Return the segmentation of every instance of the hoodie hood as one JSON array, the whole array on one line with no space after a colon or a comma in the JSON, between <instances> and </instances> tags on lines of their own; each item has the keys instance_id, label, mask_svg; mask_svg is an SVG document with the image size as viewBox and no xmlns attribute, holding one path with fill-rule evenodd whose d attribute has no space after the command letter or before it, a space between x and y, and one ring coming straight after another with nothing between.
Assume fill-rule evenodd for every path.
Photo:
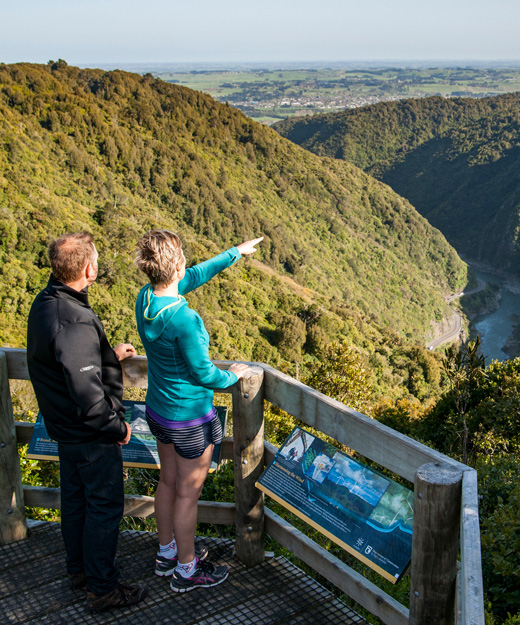
<instances>
[{"instance_id":1,"label":"hoodie hood","mask_svg":"<svg viewBox=\"0 0 520 625\"><path fill-rule=\"evenodd\" d=\"M147 339L152 342L157 340L162 334L168 325L179 310L187 306L187 302L184 297L167 297L169 296L158 297L154 295L150 284L141 291L136 307L140 323Z\"/></svg>"}]
</instances>

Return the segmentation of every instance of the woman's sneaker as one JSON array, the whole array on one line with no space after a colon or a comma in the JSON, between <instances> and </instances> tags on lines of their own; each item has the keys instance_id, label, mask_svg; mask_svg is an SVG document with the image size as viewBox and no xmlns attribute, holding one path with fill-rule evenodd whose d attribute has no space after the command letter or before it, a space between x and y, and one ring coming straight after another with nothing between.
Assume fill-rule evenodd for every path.
<instances>
[{"instance_id":1,"label":"woman's sneaker","mask_svg":"<svg viewBox=\"0 0 520 625\"><path fill-rule=\"evenodd\" d=\"M155 564L155 574L159 576L168 576L172 574L178 563L178 557L176 556L173 558L169 559L159 555L156 555ZM195 544L195 556L201 561L205 560L208 555L208 548L202 544Z\"/></svg>"},{"instance_id":2,"label":"woman's sneaker","mask_svg":"<svg viewBox=\"0 0 520 625\"><path fill-rule=\"evenodd\" d=\"M206 561L199 561L196 566L191 576L186 578L181 575L178 571L174 570L170 584L171 589L175 592L187 592L202 587L210 587L215 586L223 582L227 579L229 572L226 566L218 566Z\"/></svg>"}]
</instances>

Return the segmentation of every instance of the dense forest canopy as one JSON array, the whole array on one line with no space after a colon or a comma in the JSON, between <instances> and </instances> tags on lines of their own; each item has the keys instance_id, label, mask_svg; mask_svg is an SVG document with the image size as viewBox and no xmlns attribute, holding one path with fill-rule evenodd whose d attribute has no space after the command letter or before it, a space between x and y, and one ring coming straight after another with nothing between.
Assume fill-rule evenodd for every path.
<instances>
[{"instance_id":1,"label":"dense forest canopy","mask_svg":"<svg viewBox=\"0 0 520 625\"><path fill-rule=\"evenodd\" d=\"M372 339L361 338L360 325L374 328L363 333L381 335L381 328L389 328L394 336L423 343L433 320L439 321L446 313L443 295L466 284L467 269L443 237L404 200L387 187L350 164L315 157L230 107L216 102L208 96L146 76L116 71L80 70L60 61L45 66L28 64L0 65L0 158L1 306L0 339L3 344L23 346L27 313L35 293L45 284L49 273L45 251L48 240L64 231L92 230L99 244L103 273L91 294L113 340L138 340L132 313L134 298L143 281L132 263L136 239L147 229L158 226L176 229L185 241L189 262L197 262L243 239L265 235L258 261L240 264L193 297L212 331L215 356L273 361L280 357L293 361L314 351L323 339L351 340L369 354L375 350ZM307 314L306 310L314 305L319 313Z\"/></svg>"},{"instance_id":2,"label":"dense forest canopy","mask_svg":"<svg viewBox=\"0 0 520 625\"><path fill-rule=\"evenodd\" d=\"M479 99L463 98L448 99L437 97L382 103L362 108L297 120L286 120L275 125L277 132L317 154L342 159L354 164L388 184L397 192L406 197L429 222L438 228L466 259L484 263L500 271L506 271L520 278L520 245L518 238L520 223L520 93Z\"/></svg>"}]
</instances>

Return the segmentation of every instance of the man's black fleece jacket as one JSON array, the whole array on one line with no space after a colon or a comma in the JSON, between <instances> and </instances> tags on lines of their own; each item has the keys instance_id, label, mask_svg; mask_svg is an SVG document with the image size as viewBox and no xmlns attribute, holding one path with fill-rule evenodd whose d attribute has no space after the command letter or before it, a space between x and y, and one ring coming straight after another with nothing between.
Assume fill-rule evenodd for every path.
<instances>
[{"instance_id":1,"label":"man's black fleece jacket","mask_svg":"<svg viewBox=\"0 0 520 625\"><path fill-rule=\"evenodd\" d=\"M126 435L126 426L124 422L124 409L121 404L123 390L121 366L107 339L102 324L89 305L87 289L78 292L51 276L48 285L34 300L29 314L27 340L27 356L29 372L39 406L50 437L61 443L80 443L94 440L112 442L123 440Z\"/></svg>"}]
</instances>

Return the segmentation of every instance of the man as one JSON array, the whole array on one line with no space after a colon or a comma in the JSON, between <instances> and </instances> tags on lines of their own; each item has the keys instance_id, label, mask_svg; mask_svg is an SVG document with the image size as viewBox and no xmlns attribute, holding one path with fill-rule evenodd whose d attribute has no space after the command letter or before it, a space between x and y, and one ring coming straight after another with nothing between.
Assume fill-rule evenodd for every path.
<instances>
[{"instance_id":1,"label":"man","mask_svg":"<svg viewBox=\"0 0 520 625\"><path fill-rule=\"evenodd\" d=\"M120 344L111 349L101 323L90 307L88 299L88 287L94 283L98 273L97 252L90 233L65 234L50 244L48 250L52 273L47 286L34 300L28 319L27 354L29 373L49 435L57 441L60 461L62 533L66 551L67 570L72 589L87 587L87 607L91 612L136 604L147 592L143 586L120 583L115 559L119 524L123 513L124 497L121 446L130 442L131 428L124 420L122 372L119 360L136 355L131 344Z\"/></svg>"}]
</instances>

